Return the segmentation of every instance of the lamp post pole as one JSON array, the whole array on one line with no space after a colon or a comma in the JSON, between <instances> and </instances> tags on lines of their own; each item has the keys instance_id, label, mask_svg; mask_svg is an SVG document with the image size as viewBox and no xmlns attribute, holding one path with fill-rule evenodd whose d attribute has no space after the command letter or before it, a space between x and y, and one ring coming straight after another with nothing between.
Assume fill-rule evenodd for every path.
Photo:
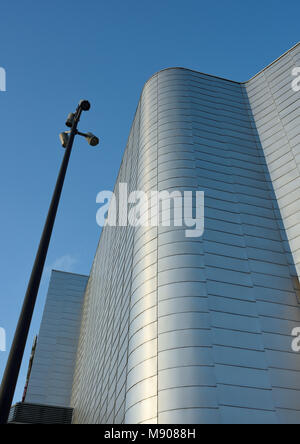
<instances>
[{"instance_id":1,"label":"lamp post pole","mask_svg":"<svg viewBox=\"0 0 300 444\"><path fill-rule=\"evenodd\" d=\"M59 173L57 181L47 217L29 282L22 309L7 362L0 389L0 424L7 424L10 411L22 362L35 305L48 250L63 187L75 136L78 133L77 128L81 115L82 111L87 111L91 108L88 101L81 101L78 106L72 122L72 126L65 153Z\"/></svg>"}]
</instances>

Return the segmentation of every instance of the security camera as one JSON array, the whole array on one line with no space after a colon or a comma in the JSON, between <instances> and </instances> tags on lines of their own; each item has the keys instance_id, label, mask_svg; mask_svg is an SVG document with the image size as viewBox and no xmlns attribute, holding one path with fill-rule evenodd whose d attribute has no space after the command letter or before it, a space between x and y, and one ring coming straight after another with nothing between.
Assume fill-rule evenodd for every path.
<instances>
[{"instance_id":1,"label":"security camera","mask_svg":"<svg viewBox=\"0 0 300 444\"><path fill-rule=\"evenodd\" d=\"M95 136L95 135L91 133L87 133L86 136L86 138L89 144L90 145L94 147L98 145L99 143L99 138Z\"/></svg>"},{"instance_id":2,"label":"security camera","mask_svg":"<svg viewBox=\"0 0 300 444\"><path fill-rule=\"evenodd\" d=\"M69 137L67 133L63 132L64 133L60 133L59 137L62 145L65 149L67 146L69 141Z\"/></svg>"},{"instance_id":3,"label":"security camera","mask_svg":"<svg viewBox=\"0 0 300 444\"><path fill-rule=\"evenodd\" d=\"M72 128L74 122L75 116L75 114L74 113L70 113L67 118L66 122L66 126L70 128Z\"/></svg>"},{"instance_id":4,"label":"security camera","mask_svg":"<svg viewBox=\"0 0 300 444\"><path fill-rule=\"evenodd\" d=\"M89 101L85 100L81 100L79 104L79 105L83 111L87 111L89 110L91 106Z\"/></svg>"}]
</instances>

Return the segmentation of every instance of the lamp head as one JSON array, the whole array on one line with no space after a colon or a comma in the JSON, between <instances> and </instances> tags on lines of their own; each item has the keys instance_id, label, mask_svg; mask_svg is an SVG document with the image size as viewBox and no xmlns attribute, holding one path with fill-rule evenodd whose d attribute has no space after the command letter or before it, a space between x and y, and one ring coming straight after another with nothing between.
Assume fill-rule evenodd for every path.
<instances>
[{"instance_id":1,"label":"lamp head","mask_svg":"<svg viewBox=\"0 0 300 444\"><path fill-rule=\"evenodd\" d=\"M81 100L79 104L79 105L83 111L89 111L89 110L91 106L89 101L85 100Z\"/></svg>"},{"instance_id":2,"label":"lamp head","mask_svg":"<svg viewBox=\"0 0 300 444\"><path fill-rule=\"evenodd\" d=\"M89 145L94 147L98 145L99 143L99 138L95 136L95 135L91 133L87 133L86 136L87 142L88 140Z\"/></svg>"},{"instance_id":3,"label":"lamp head","mask_svg":"<svg viewBox=\"0 0 300 444\"><path fill-rule=\"evenodd\" d=\"M66 122L66 126L70 128L72 128L74 122L75 116L75 114L74 113L70 113L67 118Z\"/></svg>"},{"instance_id":4,"label":"lamp head","mask_svg":"<svg viewBox=\"0 0 300 444\"><path fill-rule=\"evenodd\" d=\"M69 135L65 132L61 133L60 133L59 137L62 145L65 149L66 148L68 144L69 140Z\"/></svg>"}]
</instances>

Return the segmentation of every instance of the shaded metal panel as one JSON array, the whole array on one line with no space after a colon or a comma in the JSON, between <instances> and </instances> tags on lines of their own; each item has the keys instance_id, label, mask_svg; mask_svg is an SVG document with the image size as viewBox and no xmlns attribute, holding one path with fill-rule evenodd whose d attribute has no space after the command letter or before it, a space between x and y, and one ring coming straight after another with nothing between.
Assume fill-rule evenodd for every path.
<instances>
[{"instance_id":1,"label":"shaded metal panel","mask_svg":"<svg viewBox=\"0 0 300 444\"><path fill-rule=\"evenodd\" d=\"M53 271L51 277L46 303L37 344L25 399L26 403L30 403L56 406L69 407L71 395L80 327L82 309L84 294L88 279L88 277L75 274Z\"/></svg>"},{"instance_id":2,"label":"shaded metal panel","mask_svg":"<svg viewBox=\"0 0 300 444\"><path fill-rule=\"evenodd\" d=\"M299 113L300 105L299 92L292 90L292 82L295 78L291 71L299 65L300 46L298 45L282 58L245 85L249 101L249 112L253 120L253 126L257 131L265 156L279 207L299 278L300 272L299 250L300 246L300 208L299 204L300 182L300 159L298 149L299 144L293 141L300 136L300 117Z\"/></svg>"},{"instance_id":3,"label":"shaded metal panel","mask_svg":"<svg viewBox=\"0 0 300 444\"><path fill-rule=\"evenodd\" d=\"M11 424L26 424L57 425L70 425L72 422L72 418L73 410L70 408L59 407L46 405L33 404L25 403L18 403L12 407L9 418L8 423Z\"/></svg>"}]
</instances>

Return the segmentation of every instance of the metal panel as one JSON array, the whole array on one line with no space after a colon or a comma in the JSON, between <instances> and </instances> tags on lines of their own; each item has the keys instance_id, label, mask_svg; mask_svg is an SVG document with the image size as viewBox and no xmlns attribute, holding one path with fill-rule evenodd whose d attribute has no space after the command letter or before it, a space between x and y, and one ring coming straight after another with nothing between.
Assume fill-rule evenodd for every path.
<instances>
[{"instance_id":1,"label":"metal panel","mask_svg":"<svg viewBox=\"0 0 300 444\"><path fill-rule=\"evenodd\" d=\"M8 423L11 424L27 424L31 425L35 424L46 425L68 425L72 423L72 418L73 410L69 408L58 407L50 405L42 405L26 403L18 403L12 407L9 418Z\"/></svg>"},{"instance_id":2,"label":"metal panel","mask_svg":"<svg viewBox=\"0 0 300 444\"><path fill-rule=\"evenodd\" d=\"M66 407L70 407L70 402L78 342L84 293L86 288L88 277L69 273L53 271L51 276L50 283L36 350L26 395L26 402L29 403Z\"/></svg>"},{"instance_id":3,"label":"metal panel","mask_svg":"<svg viewBox=\"0 0 300 444\"><path fill-rule=\"evenodd\" d=\"M119 423L269 423L300 422L297 394L300 388L296 375L300 370L300 355L291 352L291 329L300 323L297 286L295 280L294 261L299 273L300 249L298 227L299 162L297 112L296 100L289 88L290 70L299 56L300 46L297 46L245 85L183 69L166 69L153 76L144 87L133 124L117 182L128 182L130 190L205 190L206 230L202 238L186 238L184 228L166 227L138 229L104 227L93 267L85 302L75 378L73 388L74 422Z\"/></svg>"}]
</instances>

